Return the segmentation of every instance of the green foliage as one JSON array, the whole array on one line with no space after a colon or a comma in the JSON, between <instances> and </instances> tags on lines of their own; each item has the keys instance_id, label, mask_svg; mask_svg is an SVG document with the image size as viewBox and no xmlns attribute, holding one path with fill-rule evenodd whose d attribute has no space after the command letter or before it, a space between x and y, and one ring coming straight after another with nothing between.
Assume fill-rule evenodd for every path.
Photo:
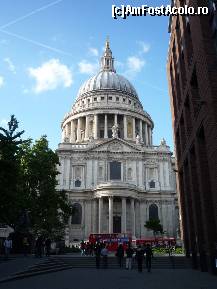
<instances>
[{"instance_id":1,"label":"green foliage","mask_svg":"<svg viewBox=\"0 0 217 289\"><path fill-rule=\"evenodd\" d=\"M149 230L152 230L154 235L156 235L159 231L159 233L163 234L163 227L160 223L160 220L158 219L149 219L144 226Z\"/></svg>"},{"instance_id":2,"label":"green foliage","mask_svg":"<svg viewBox=\"0 0 217 289\"><path fill-rule=\"evenodd\" d=\"M57 154L49 148L46 136L43 136L34 143L29 139L24 141L20 138L25 131L17 132L18 124L16 119L12 114L7 130L0 126L0 195L0 222L15 228L21 227L20 221L26 212L30 221L31 230L33 234L41 234L56 238L63 236L64 226L68 219L70 212L70 207L67 200L67 196L65 192L57 192L56 189L57 182L56 177L58 173L57 166L59 163Z\"/></svg>"},{"instance_id":3,"label":"green foliage","mask_svg":"<svg viewBox=\"0 0 217 289\"><path fill-rule=\"evenodd\" d=\"M62 236L65 224L68 219L70 212L70 208L67 200L67 196L64 191L58 192L56 189L57 182L56 177L58 173L57 166L59 163L57 154L52 151L48 146L48 142L45 135L43 136L32 145L24 146L23 150L25 151L21 158L21 165L23 176L23 189L28 197L28 202L30 210L29 212L31 220L31 226L34 233L39 234L48 235L54 237Z\"/></svg>"},{"instance_id":4,"label":"green foliage","mask_svg":"<svg viewBox=\"0 0 217 289\"><path fill-rule=\"evenodd\" d=\"M20 146L28 141L26 140L22 140L21 137L24 132L25 131L17 132L18 126L18 122L13 114L8 124L8 130L0 126L0 201L0 222L12 226L10 227L15 227L18 217L22 208L22 198L20 194L20 189L19 185L21 177L20 171L19 160Z\"/></svg>"}]
</instances>

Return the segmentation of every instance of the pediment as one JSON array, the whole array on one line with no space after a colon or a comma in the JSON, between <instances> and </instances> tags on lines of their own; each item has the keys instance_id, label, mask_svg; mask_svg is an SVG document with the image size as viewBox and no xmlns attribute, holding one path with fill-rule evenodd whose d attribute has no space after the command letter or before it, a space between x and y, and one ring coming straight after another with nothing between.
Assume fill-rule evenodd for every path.
<instances>
[{"instance_id":1,"label":"pediment","mask_svg":"<svg viewBox=\"0 0 217 289\"><path fill-rule=\"evenodd\" d=\"M101 151L110 152L141 152L141 148L137 148L137 146L129 143L128 142L121 139L115 138L116 139L112 139L97 145L90 149L89 150L89 151L94 152L103 152Z\"/></svg>"}]
</instances>

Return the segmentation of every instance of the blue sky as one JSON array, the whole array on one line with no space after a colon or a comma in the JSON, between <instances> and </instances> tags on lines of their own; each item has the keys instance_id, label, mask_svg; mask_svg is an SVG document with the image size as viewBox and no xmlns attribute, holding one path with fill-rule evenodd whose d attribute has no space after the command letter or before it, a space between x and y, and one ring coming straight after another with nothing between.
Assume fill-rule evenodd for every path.
<instances>
[{"instance_id":1,"label":"blue sky","mask_svg":"<svg viewBox=\"0 0 217 289\"><path fill-rule=\"evenodd\" d=\"M117 72L127 77L135 87L145 110L150 114L155 124L153 138L154 144L158 145L163 136L173 150L171 116L166 71L166 63L169 39L168 28L168 17L161 16L129 17L125 20L121 19L114 20L111 15L111 5L129 4L138 6L144 4L155 6L165 5L170 2L165 0L145 1L87 0L83 1L65 0L54 1L50 0L1 0L0 19L0 125L4 127L11 114L15 114L20 123L20 128L25 129L25 137L38 138L43 134L47 135L52 149L56 149L61 139L60 123L64 116L71 108L79 88L84 81L97 71L98 65L107 35L110 37L110 44L115 60L115 65Z\"/></svg>"}]
</instances>

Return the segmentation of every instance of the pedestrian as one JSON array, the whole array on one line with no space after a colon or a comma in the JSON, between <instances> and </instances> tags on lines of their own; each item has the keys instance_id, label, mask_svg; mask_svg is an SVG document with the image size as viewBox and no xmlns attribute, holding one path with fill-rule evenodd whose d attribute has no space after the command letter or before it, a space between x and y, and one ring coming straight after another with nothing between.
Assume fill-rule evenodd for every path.
<instances>
[{"instance_id":1,"label":"pedestrian","mask_svg":"<svg viewBox=\"0 0 217 289\"><path fill-rule=\"evenodd\" d=\"M29 242L27 237L25 235L22 242L23 246L23 250L24 256L27 256L29 247Z\"/></svg>"},{"instance_id":2,"label":"pedestrian","mask_svg":"<svg viewBox=\"0 0 217 289\"><path fill-rule=\"evenodd\" d=\"M39 236L36 241L35 248L35 255L36 257L40 257L40 258L42 257L43 245L43 237L41 236Z\"/></svg>"},{"instance_id":3,"label":"pedestrian","mask_svg":"<svg viewBox=\"0 0 217 289\"><path fill-rule=\"evenodd\" d=\"M49 238L47 238L45 242L46 254L47 258L48 257L50 256L51 246L51 239Z\"/></svg>"},{"instance_id":4,"label":"pedestrian","mask_svg":"<svg viewBox=\"0 0 217 289\"><path fill-rule=\"evenodd\" d=\"M151 247L150 244L147 244L146 249L145 247L146 261L146 267L148 272L151 272L151 263L153 256L153 252Z\"/></svg>"},{"instance_id":5,"label":"pedestrian","mask_svg":"<svg viewBox=\"0 0 217 289\"><path fill-rule=\"evenodd\" d=\"M133 248L132 248L130 243L129 243L127 248L126 251L126 269L131 270L132 268L132 260L134 252Z\"/></svg>"},{"instance_id":6,"label":"pedestrian","mask_svg":"<svg viewBox=\"0 0 217 289\"><path fill-rule=\"evenodd\" d=\"M117 249L116 255L118 259L118 263L121 269L123 267L124 253L124 249L122 244L119 244L118 248Z\"/></svg>"},{"instance_id":7,"label":"pedestrian","mask_svg":"<svg viewBox=\"0 0 217 289\"><path fill-rule=\"evenodd\" d=\"M141 245L138 245L138 247L136 251L136 257L138 268L138 272L142 272L142 266L144 258L144 251L141 247Z\"/></svg>"},{"instance_id":8,"label":"pedestrian","mask_svg":"<svg viewBox=\"0 0 217 289\"><path fill-rule=\"evenodd\" d=\"M8 260L9 258L10 252L12 248L12 241L8 236L5 240L3 245L4 245L5 260Z\"/></svg>"},{"instance_id":9,"label":"pedestrian","mask_svg":"<svg viewBox=\"0 0 217 289\"><path fill-rule=\"evenodd\" d=\"M80 245L81 252L81 256L84 256L85 254L85 243L83 240Z\"/></svg>"},{"instance_id":10,"label":"pedestrian","mask_svg":"<svg viewBox=\"0 0 217 289\"><path fill-rule=\"evenodd\" d=\"M103 246L101 252L102 259L103 263L103 268L106 269L108 268L108 250L105 243L104 245L103 243Z\"/></svg>"},{"instance_id":11,"label":"pedestrian","mask_svg":"<svg viewBox=\"0 0 217 289\"><path fill-rule=\"evenodd\" d=\"M95 250L96 265L96 268L99 269L100 268L101 254L101 247L100 243L96 243Z\"/></svg>"}]
</instances>

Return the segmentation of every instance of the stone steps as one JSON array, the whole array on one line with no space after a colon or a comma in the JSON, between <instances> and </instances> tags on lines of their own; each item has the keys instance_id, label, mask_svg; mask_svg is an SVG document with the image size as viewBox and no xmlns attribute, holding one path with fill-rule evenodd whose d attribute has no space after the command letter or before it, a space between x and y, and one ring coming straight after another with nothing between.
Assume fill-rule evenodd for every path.
<instances>
[{"instance_id":1,"label":"stone steps","mask_svg":"<svg viewBox=\"0 0 217 289\"><path fill-rule=\"evenodd\" d=\"M57 256L53 257L50 257L42 260L41 262L29 267L25 270L14 274L5 279L1 280L0 283L12 280L21 279L37 275L46 274L54 272L76 268L91 269L95 269L96 265L95 264L95 257L83 256L85 257L75 256ZM152 269L186 269L190 268L190 264L189 260L182 256L178 257L172 256L174 257L154 257L152 260ZM108 269L120 269L116 257L108 257ZM133 269L137 269L137 265L136 260L133 260ZM125 267L125 263L126 259L124 259L124 269ZM101 261L101 267L103 265ZM142 266L145 267L145 264Z\"/></svg>"}]
</instances>

